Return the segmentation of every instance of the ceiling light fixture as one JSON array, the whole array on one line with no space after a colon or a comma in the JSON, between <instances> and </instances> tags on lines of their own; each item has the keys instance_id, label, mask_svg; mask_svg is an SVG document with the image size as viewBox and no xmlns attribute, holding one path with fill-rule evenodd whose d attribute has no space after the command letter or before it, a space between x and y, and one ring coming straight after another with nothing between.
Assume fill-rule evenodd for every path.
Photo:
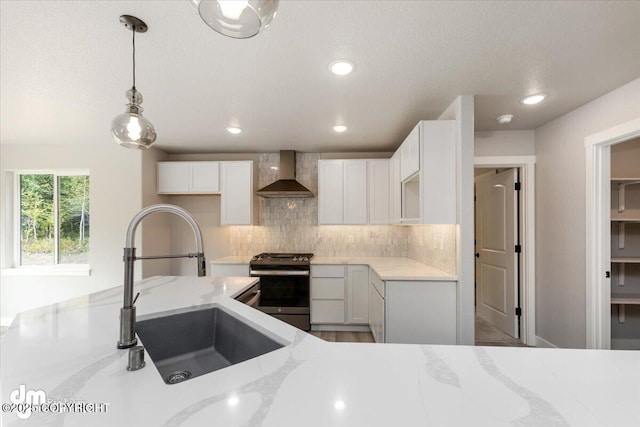
<instances>
[{"instance_id":1,"label":"ceiling light fixture","mask_svg":"<svg viewBox=\"0 0 640 427\"><path fill-rule=\"evenodd\" d=\"M238 127L234 127L230 126L232 127L227 127L226 130L230 133L235 135L236 134L240 134L244 130Z\"/></svg>"},{"instance_id":2,"label":"ceiling light fixture","mask_svg":"<svg viewBox=\"0 0 640 427\"><path fill-rule=\"evenodd\" d=\"M335 125L337 126L333 126L333 130L338 133L342 133L346 131L347 130L347 126L343 125Z\"/></svg>"},{"instance_id":3,"label":"ceiling light fixture","mask_svg":"<svg viewBox=\"0 0 640 427\"><path fill-rule=\"evenodd\" d=\"M340 59L342 60L337 60L330 63L328 67L331 72L335 74L340 76L347 75L354 71L356 65L352 61L344 59Z\"/></svg>"},{"instance_id":4,"label":"ceiling light fixture","mask_svg":"<svg viewBox=\"0 0 640 427\"><path fill-rule=\"evenodd\" d=\"M111 126L111 133L117 143L126 148L139 149L147 149L153 144L157 136L153 124L142 115L143 108L139 105L143 102L143 95L136 89L135 82L135 36L136 32L143 33L147 31L148 27L143 21L133 16L127 15L123 15L118 19L127 29L132 31L133 37L133 81L132 88L126 92L126 96L129 102L126 106L126 112L113 119Z\"/></svg>"},{"instance_id":5,"label":"ceiling light fixture","mask_svg":"<svg viewBox=\"0 0 640 427\"><path fill-rule=\"evenodd\" d=\"M190 3L195 7L203 21L210 27L222 35L233 38L241 39L253 37L266 28L276 15L279 0L190 0Z\"/></svg>"},{"instance_id":6,"label":"ceiling light fixture","mask_svg":"<svg viewBox=\"0 0 640 427\"><path fill-rule=\"evenodd\" d=\"M502 115L498 117L497 118L498 123L503 124L507 124L511 122L514 116L510 114L505 114L507 115Z\"/></svg>"},{"instance_id":7,"label":"ceiling light fixture","mask_svg":"<svg viewBox=\"0 0 640 427\"><path fill-rule=\"evenodd\" d=\"M527 96L523 98L522 98L520 102L527 105L534 105L539 103L543 101L547 96L546 94L535 94L533 95Z\"/></svg>"}]
</instances>

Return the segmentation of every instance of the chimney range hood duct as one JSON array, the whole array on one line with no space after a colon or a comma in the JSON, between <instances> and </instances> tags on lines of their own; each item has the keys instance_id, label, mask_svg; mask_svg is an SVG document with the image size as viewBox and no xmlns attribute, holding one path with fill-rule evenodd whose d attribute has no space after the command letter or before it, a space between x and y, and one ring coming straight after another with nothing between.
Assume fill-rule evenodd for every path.
<instances>
[{"instance_id":1,"label":"chimney range hood duct","mask_svg":"<svg viewBox=\"0 0 640 427\"><path fill-rule=\"evenodd\" d=\"M295 180L295 151L291 150L280 150L280 160L279 173L280 179L260 189L256 193L257 195L266 198L311 198L315 196L310 190Z\"/></svg>"}]
</instances>

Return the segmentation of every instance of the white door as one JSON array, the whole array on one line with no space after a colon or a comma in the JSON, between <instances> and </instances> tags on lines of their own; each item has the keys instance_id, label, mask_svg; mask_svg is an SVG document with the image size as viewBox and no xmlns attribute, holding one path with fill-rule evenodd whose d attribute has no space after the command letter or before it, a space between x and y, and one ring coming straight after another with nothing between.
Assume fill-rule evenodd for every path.
<instances>
[{"instance_id":1,"label":"white door","mask_svg":"<svg viewBox=\"0 0 640 427\"><path fill-rule=\"evenodd\" d=\"M518 339L518 324L515 310L517 303L517 270L516 265L517 255L515 249L516 222L515 218L517 198L515 196L516 169L511 169L497 174L491 173L479 176L476 181L476 311L479 316L512 336Z\"/></svg>"}]
</instances>

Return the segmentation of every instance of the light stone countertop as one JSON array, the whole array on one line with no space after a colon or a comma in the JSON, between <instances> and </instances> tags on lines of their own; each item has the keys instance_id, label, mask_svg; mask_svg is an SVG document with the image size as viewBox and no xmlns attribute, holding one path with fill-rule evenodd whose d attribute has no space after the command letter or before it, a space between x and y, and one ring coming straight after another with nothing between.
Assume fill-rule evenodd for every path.
<instances>
[{"instance_id":1,"label":"light stone countertop","mask_svg":"<svg viewBox=\"0 0 640 427\"><path fill-rule=\"evenodd\" d=\"M390 281L396 280L403 281L435 280L442 281L456 281L458 277L434 268L430 266L407 257L314 257L311 261L311 265L332 264L367 265L378 275L381 280Z\"/></svg>"},{"instance_id":2,"label":"light stone countertop","mask_svg":"<svg viewBox=\"0 0 640 427\"><path fill-rule=\"evenodd\" d=\"M249 264L250 260L251 260L252 256L225 256L227 257L218 258L211 261L209 261L209 263L214 264Z\"/></svg>"},{"instance_id":3,"label":"light stone countertop","mask_svg":"<svg viewBox=\"0 0 640 427\"><path fill-rule=\"evenodd\" d=\"M314 256L311 261L311 265L335 264L368 265L382 280L417 281L425 280L434 281L457 281L457 276L447 273L415 260L405 257L318 257ZM210 261L213 264L248 264L252 257L250 256L228 256Z\"/></svg>"},{"instance_id":4,"label":"light stone countertop","mask_svg":"<svg viewBox=\"0 0 640 427\"><path fill-rule=\"evenodd\" d=\"M139 316L167 310L213 303L223 307L289 345L254 359L174 385L165 384L147 354L147 367L135 372L126 372L127 350L117 350L118 314L122 301L122 287L118 287L20 314L0 341L2 405L10 403L10 395L22 385L28 390L43 390L51 400L77 399L89 404L109 404L105 413L32 413L27 421L19 420L14 413L2 412L2 426L276 426L280 427L351 426L361 427L416 426L637 426L640 419L640 351L618 351L387 344L327 343L229 298L251 285L252 278L156 277L135 284L135 291L142 292L137 304Z\"/></svg>"}]
</instances>

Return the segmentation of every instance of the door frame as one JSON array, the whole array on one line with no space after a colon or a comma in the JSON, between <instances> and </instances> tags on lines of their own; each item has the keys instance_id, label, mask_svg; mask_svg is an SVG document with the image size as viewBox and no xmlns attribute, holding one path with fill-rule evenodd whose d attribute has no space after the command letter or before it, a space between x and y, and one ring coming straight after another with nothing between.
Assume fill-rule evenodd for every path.
<instances>
[{"instance_id":1,"label":"door frame","mask_svg":"<svg viewBox=\"0 0 640 427\"><path fill-rule=\"evenodd\" d=\"M610 146L640 137L640 119L634 119L585 138L586 160L586 303L586 349L611 349L611 335L610 278L605 277L605 271L611 271L610 222L610 208L611 204L610 195Z\"/></svg>"},{"instance_id":2,"label":"door frame","mask_svg":"<svg viewBox=\"0 0 640 427\"><path fill-rule=\"evenodd\" d=\"M521 284L520 292L522 313L521 319L521 340L523 344L536 347L535 317L536 313L535 308L535 170L536 156L487 156L487 157L474 157L474 167L491 168L518 168L520 172L520 181L522 185L521 210L521 236L522 253L520 274Z\"/></svg>"}]
</instances>

